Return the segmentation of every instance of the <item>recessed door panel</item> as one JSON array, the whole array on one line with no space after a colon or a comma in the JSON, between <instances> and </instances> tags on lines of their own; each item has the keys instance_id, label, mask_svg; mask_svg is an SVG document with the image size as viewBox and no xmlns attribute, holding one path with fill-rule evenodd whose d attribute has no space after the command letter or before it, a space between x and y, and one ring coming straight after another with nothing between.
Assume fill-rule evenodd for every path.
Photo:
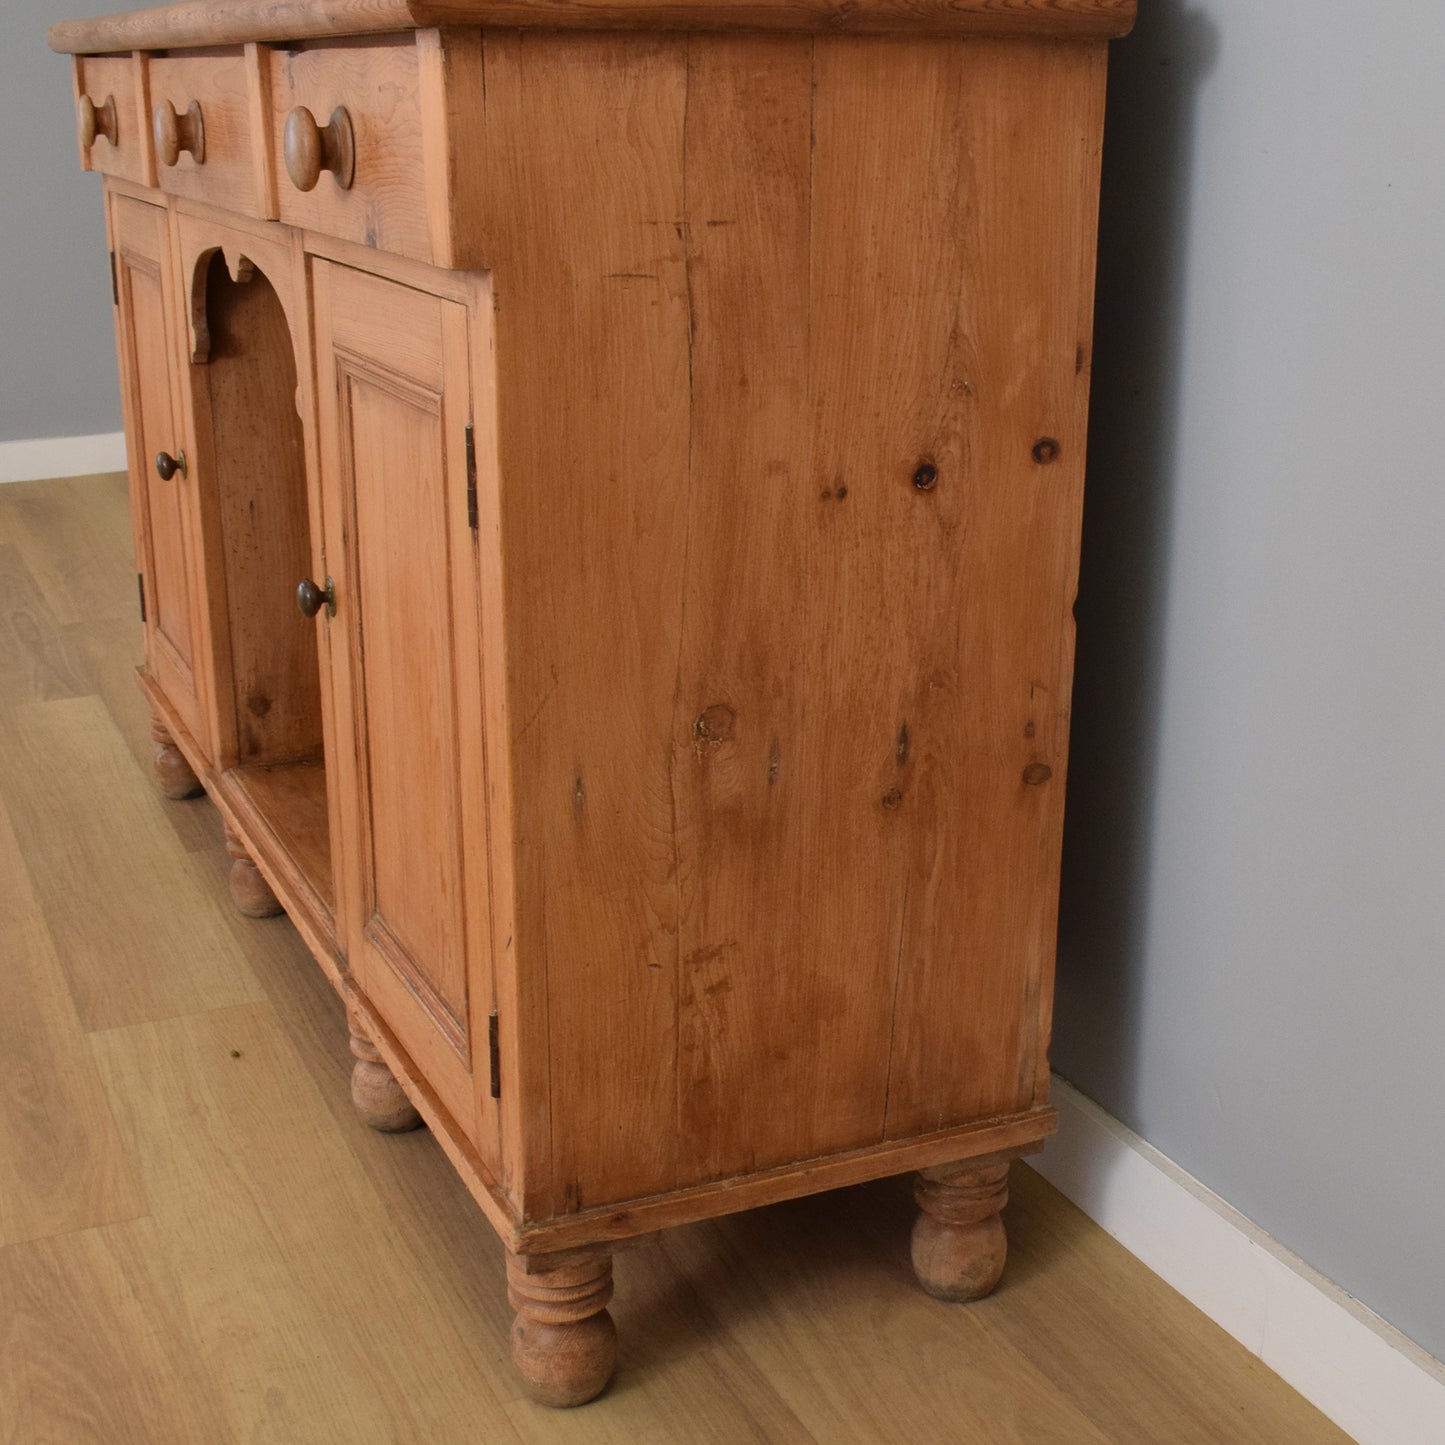
<instances>
[{"instance_id":1,"label":"recessed door panel","mask_svg":"<svg viewBox=\"0 0 1445 1445\"><path fill-rule=\"evenodd\" d=\"M461 305L318 260L315 275L323 473L329 492L328 558L338 587L332 645L344 655L343 698L355 777L345 789L347 878L344 901L351 966L365 992L463 1128L477 1138L488 1085L486 1016L492 1005L476 552L467 497L468 313Z\"/></svg>"},{"instance_id":2,"label":"recessed door panel","mask_svg":"<svg viewBox=\"0 0 1445 1445\"><path fill-rule=\"evenodd\" d=\"M161 452L178 459L186 447L176 412L174 382L167 337L168 235L165 211L121 196L113 200L113 242L115 247L117 322L132 499L146 615L148 664L166 696L200 741L202 732L195 662L197 651L196 511L192 479L177 467L168 478L158 472L155 460Z\"/></svg>"}]
</instances>

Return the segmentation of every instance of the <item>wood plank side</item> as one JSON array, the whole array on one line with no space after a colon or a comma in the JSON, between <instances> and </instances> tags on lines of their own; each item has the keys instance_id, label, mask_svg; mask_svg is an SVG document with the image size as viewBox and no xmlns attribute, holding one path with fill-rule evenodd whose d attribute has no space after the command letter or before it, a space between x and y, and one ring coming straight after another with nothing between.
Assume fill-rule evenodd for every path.
<instances>
[{"instance_id":1,"label":"wood plank side","mask_svg":"<svg viewBox=\"0 0 1445 1445\"><path fill-rule=\"evenodd\" d=\"M807 819L817 793L809 768L810 716L817 681L809 561L829 509L813 484L808 430L810 173L814 46L811 37L697 37L690 43L685 167L689 294L692 322L690 471L686 487L688 549L671 760L679 877L677 1122L681 1185L750 1171L861 1141L839 1115L830 978L838 962L829 947L809 946L821 919Z\"/></svg>"},{"instance_id":2,"label":"wood plank side","mask_svg":"<svg viewBox=\"0 0 1445 1445\"><path fill-rule=\"evenodd\" d=\"M908 856L909 911L901 948L886 1134L892 1139L1026 1106L1033 1101L1048 1039L1039 1022L1051 987L1065 777L1090 343L1093 232L1105 49L977 42L965 49L960 134L968 137L965 271L953 318L962 345L953 366L965 389L971 449L958 476L953 624L946 642L958 663L957 681L931 697L949 705L953 732L929 756L928 825ZM942 468L936 499L953 481ZM930 741L920 730L920 770Z\"/></svg>"},{"instance_id":3,"label":"wood plank side","mask_svg":"<svg viewBox=\"0 0 1445 1445\"><path fill-rule=\"evenodd\" d=\"M964 520L963 476L970 447L963 338L951 324L964 279L959 238L967 223L961 158L963 42L819 40L816 47L809 311L812 361L806 425L811 432L810 499L814 508L804 572L794 583L810 645L806 667L787 681L807 699L807 727L796 743L805 825L807 947L819 986L797 1012L820 1042L812 1090L831 1100L833 1116L820 1118L819 1149L860 1146L883 1137L895 995L904 933L928 902L913 893L912 859L943 847L958 823L937 805L937 778L957 744L956 699L963 679L950 628L959 605L956 555ZM947 893L936 904L943 919L955 897Z\"/></svg>"},{"instance_id":4,"label":"wood plank side","mask_svg":"<svg viewBox=\"0 0 1445 1445\"><path fill-rule=\"evenodd\" d=\"M1068 38L1111 38L1126 34L1133 24L1136 0L854 0L845 8L830 0L595 0L181 0L177 3L90 20L62 21L50 27L47 42L58 52L97 52L134 48L161 48L352 35L443 25L532 26L545 28L624 29L777 30L872 33L1044 35Z\"/></svg>"},{"instance_id":5,"label":"wood plank side","mask_svg":"<svg viewBox=\"0 0 1445 1445\"><path fill-rule=\"evenodd\" d=\"M677 913L670 760L686 534L689 354L682 184L686 41L678 38L522 34L487 37L487 144L494 209L499 428L512 774L516 816L517 965L526 993L503 1044L529 1063L550 1058L551 1114L529 1113L524 1208L541 1216L665 1188L674 1177L674 1049Z\"/></svg>"}]
</instances>

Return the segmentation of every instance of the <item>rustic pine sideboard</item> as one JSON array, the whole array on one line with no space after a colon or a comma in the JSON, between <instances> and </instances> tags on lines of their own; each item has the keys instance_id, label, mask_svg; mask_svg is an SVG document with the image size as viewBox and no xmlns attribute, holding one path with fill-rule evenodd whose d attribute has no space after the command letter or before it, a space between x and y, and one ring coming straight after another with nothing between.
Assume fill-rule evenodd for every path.
<instances>
[{"instance_id":1,"label":"rustic pine sideboard","mask_svg":"<svg viewBox=\"0 0 1445 1445\"><path fill-rule=\"evenodd\" d=\"M191 0L50 30L73 61L82 166L103 172L157 779L168 797L208 792L227 825L235 903L253 915L285 909L347 1005L358 1110L381 1130L428 1124L507 1247L515 1360L536 1399L561 1406L592 1398L613 1370L611 1244L662 1227L889 1174L918 1169L913 1261L924 1288L951 1301L986 1294L1002 1270L1007 1168L1052 1132L1047 1063L1089 368L1096 199L1107 42L1131 25L1135 0Z\"/></svg>"}]
</instances>

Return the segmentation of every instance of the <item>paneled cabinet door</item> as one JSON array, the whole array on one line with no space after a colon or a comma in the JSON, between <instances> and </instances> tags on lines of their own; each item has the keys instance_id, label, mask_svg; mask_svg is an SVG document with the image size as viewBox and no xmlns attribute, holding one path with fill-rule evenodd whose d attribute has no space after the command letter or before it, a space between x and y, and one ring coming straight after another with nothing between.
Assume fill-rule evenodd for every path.
<instances>
[{"instance_id":1,"label":"paneled cabinet door","mask_svg":"<svg viewBox=\"0 0 1445 1445\"><path fill-rule=\"evenodd\" d=\"M338 919L355 979L484 1157L494 1161L495 1117L488 1064L488 1020L492 995L476 535L468 505L469 311L461 305L319 259L313 267L319 414L328 565L336 587L336 615L329 625L337 699L338 777L343 817Z\"/></svg>"},{"instance_id":2,"label":"paneled cabinet door","mask_svg":"<svg viewBox=\"0 0 1445 1445\"><path fill-rule=\"evenodd\" d=\"M166 211L117 194L110 202L116 286L117 332L132 508L145 618L147 664L155 680L198 742L209 747L202 726L202 634L198 510L194 481L180 465L185 448L175 368L172 363L169 338L177 333L169 323L172 263Z\"/></svg>"}]
</instances>

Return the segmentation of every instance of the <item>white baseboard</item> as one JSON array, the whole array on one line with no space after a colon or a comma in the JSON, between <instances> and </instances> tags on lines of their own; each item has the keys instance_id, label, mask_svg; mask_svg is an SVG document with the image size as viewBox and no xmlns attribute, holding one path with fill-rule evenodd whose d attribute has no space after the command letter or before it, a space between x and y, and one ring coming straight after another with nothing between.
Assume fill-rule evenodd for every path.
<instances>
[{"instance_id":1,"label":"white baseboard","mask_svg":"<svg viewBox=\"0 0 1445 1445\"><path fill-rule=\"evenodd\" d=\"M1318 1273L1093 1102L1056 1077L1051 1098L1062 1120L1059 1133L1030 1164L1147 1266L1209 1316L1362 1445L1445 1445L1445 1366Z\"/></svg>"},{"instance_id":2,"label":"white baseboard","mask_svg":"<svg viewBox=\"0 0 1445 1445\"><path fill-rule=\"evenodd\" d=\"M103 434L0 442L0 484L14 482L124 471L127 465L124 432Z\"/></svg>"}]
</instances>

